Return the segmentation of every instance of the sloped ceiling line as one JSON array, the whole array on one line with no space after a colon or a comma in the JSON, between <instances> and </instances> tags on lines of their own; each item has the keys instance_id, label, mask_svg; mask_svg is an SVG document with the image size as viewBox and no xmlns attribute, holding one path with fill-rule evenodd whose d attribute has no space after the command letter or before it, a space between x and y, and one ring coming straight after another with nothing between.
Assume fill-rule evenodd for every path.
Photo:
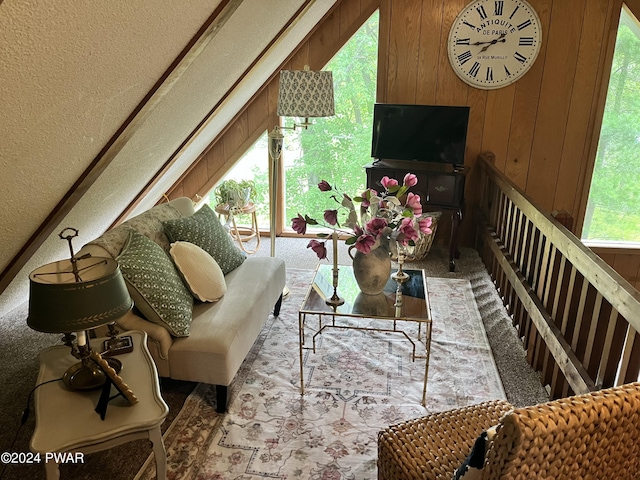
<instances>
[{"instance_id":1,"label":"sloped ceiling line","mask_svg":"<svg viewBox=\"0 0 640 480\"><path fill-rule=\"evenodd\" d=\"M65 217L127 143L139 126L158 104L198 55L211 41L237 8L245 0L223 0L195 36L156 84L109 141L78 180L74 184L7 266L0 276L0 295L43 243L54 231Z\"/></svg>"},{"instance_id":2,"label":"sloped ceiling line","mask_svg":"<svg viewBox=\"0 0 640 480\"><path fill-rule=\"evenodd\" d=\"M190 134L213 107L233 85L236 79L244 77L227 99L221 103L210 121L202 126L201 131L185 144L173 163L150 189L139 201L129 216L134 215L154 205L183 174L229 123L273 74L296 46L300 43L334 5L339 0L313 0L297 21L291 23L289 30L282 34L283 38L273 43L272 47L253 69L247 72L247 68L258 58L269 40L276 37L283 27L294 17L306 0L272 0L264 5L260 4L261 0L251 0L257 4L255 8L261 9L261 16L256 17L258 23L271 24L277 19L277 29L273 29L268 36L263 36L259 49L256 49L249 62L244 63L243 67L235 72L233 79L200 116L198 121L182 134L180 142L175 145L174 151L185 142L181 141ZM280 3L279 10L282 14L278 17L268 19L263 15L270 15L276 2ZM129 202L133 202L135 195L131 195ZM256 46L256 42L249 38L251 44ZM358 4L361 0L348 0Z\"/></svg>"},{"instance_id":3,"label":"sloped ceiling line","mask_svg":"<svg viewBox=\"0 0 640 480\"><path fill-rule=\"evenodd\" d=\"M214 118L216 114L251 71L260 66L261 62L273 48L308 10L315 0L305 0L298 10L283 27L280 31L265 47L262 51L226 93L214 106L206 116L161 167L130 204L114 222L110 228L114 227L128 218L142 199L146 197L159 180L171 167L190 144ZM246 105L218 135L208 148L215 143L245 110ZM255 97L259 95L279 72L279 67L255 94L247 104L251 103ZM173 190L197 163L201 159L200 155L168 191Z\"/></svg>"}]
</instances>

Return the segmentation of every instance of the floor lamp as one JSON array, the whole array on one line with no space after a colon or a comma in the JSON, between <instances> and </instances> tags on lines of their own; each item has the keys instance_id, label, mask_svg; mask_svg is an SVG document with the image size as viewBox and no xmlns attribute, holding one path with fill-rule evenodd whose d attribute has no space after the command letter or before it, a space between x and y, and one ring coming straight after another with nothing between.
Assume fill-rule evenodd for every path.
<instances>
[{"instance_id":1,"label":"floor lamp","mask_svg":"<svg viewBox=\"0 0 640 480\"><path fill-rule=\"evenodd\" d=\"M311 71L307 65L304 70L290 71L281 70L280 74L277 116L299 117L305 120L301 123L294 123L293 127L284 127L277 125L268 135L268 148L270 160L269 164L270 224L271 256L275 257L276 223L280 162L284 140L283 129L308 128L311 124L308 118L333 116L335 111L332 72L328 71ZM286 286L285 294L289 292Z\"/></svg>"}]
</instances>

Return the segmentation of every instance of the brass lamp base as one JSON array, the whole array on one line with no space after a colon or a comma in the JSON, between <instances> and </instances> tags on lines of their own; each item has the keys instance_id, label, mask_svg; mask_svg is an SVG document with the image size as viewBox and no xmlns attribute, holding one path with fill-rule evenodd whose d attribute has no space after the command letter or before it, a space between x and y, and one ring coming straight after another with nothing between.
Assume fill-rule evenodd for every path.
<instances>
[{"instance_id":1,"label":"brass lamp base","mask_svg":"<svg viewBox=\"0 0 640 480\"><path fill-rule=\"evenodd\" d=\"M106 375L98 365L88 358L86 358L70 367L63 375L63 381L68 388L75 390L90 390L100 388L106 381ZM110 357L104 358L117 373L122 369L122 364L120 360Z\"/></svg>"}]
</instances>

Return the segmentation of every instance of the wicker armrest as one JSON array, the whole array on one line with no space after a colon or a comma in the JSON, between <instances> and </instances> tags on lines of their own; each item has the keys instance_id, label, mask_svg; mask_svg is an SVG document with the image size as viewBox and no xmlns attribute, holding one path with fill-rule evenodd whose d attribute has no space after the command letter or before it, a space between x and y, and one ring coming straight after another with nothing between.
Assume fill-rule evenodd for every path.
<instances>
[{"instance_id":1,"label":"wicker armrest","mask_svg":"<svg viewBox=\"0 0 640 480\"><path fill-rule=\"evenodd\" d=\"M498 423L500 418L514 407L506 401L498 400L453 410L437 413L391 426L378 433L378 478L391 480L451 478L455 470L469 453L476 438L484 430Z\"/></svg>"}]
</instances>

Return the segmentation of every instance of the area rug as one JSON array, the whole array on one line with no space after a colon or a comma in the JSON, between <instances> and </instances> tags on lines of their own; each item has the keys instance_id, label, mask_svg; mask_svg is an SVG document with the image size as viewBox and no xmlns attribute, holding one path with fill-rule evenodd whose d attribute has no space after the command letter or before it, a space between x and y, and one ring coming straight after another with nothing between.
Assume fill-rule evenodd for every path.
<instances>
[{"instance_id":1,"label":"area rug","mask_svg":"<svg viewBox=\"0 0 640 480\"><path fill-rule=\"evenodd\" d=\"M316 352L304 351L305 396L300 395L298 340L298 311L313 275L313 271L289 269L286 282L292 293L284 300L279 318L269 319L231 387L228 412L223 415L215 413L215 388L199 383L163 439L168 453L168 479L288 479L295 478L348 480L376 478L377 432L388 425L438 411L505 397L468 279L427 278L433 321L432 351L429 366L426 408L421 405L424 360L411 361L412 345L402 334L330 329L317 337ZM155 479L155 463L150 456L135 479ZM418 333L412 323L402 326L410 337ZM373 320L359 320L369 326Z\"/></svg>"}]
</instances>

